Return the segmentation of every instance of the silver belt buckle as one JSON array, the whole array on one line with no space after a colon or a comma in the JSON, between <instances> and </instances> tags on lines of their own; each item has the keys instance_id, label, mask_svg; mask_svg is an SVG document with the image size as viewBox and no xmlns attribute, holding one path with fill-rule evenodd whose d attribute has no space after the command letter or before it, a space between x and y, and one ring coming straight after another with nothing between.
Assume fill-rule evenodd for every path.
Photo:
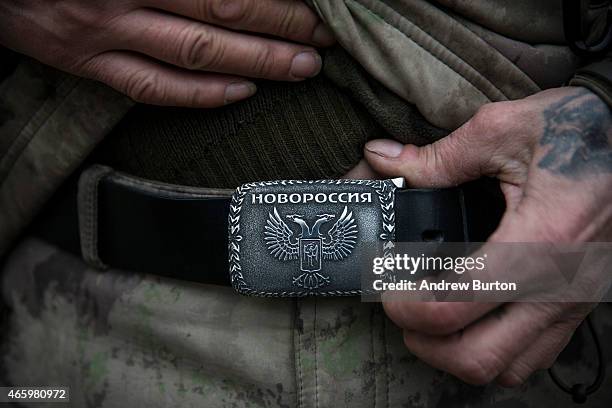
<instances>
[{"instance_id":1,"label":"silver belt buckle","mask_svg":"<svg viewBox=\"0 0 612 408\"><path fill-rule=\"evenodd\" d=\"M387 255L392 251L395 233L394 197L396 188L403 187L403 179L389 180L322 180L312 181L284 180L243 184L234 192L231 203L229 217L229 271L232 285L237 292L246 295L266 297L342 296L361 295L361 271L372 262L372 249Z\"/></svg>"}]
</instances>

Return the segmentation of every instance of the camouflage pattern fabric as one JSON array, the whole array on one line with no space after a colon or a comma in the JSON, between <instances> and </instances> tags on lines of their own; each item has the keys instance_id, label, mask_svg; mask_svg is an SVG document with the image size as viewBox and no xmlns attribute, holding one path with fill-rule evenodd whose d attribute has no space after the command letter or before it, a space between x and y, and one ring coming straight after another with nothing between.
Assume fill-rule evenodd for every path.
<instances>
[{"instance_id":1,"label":"camouflage pattern fabric","mask_svg":"<svg viewBox=\"0 0 612 408\"><path fill-rule=\"evenodd\" d=\"M70 385L72 406L81 407L471 407L517 407L570 406L571 398L554 386L546 373L540 372L525 385L516 389L469 386L422 363L404 348L400 331L386 318L379 304L363 303L357 298L287 300L250 298L236 295L230 288L198 285L116 270L100 272L85 265L81 260L36 239L27 239L14 251L5 266L3 276L3 298L13 311L1 360L7 382L16 385ZM580 334L576 338L570 358L559 371L568 380L589 382L595 371L590 338ZM600 391L591 397L587 407L606 407L612 399L612 380L609 376ZM596 315L600 333L609 339L612 334L611 305L601 305Z\"/></svg>"},{"instance_id":2,"label":"camouflage pattern fabric","mask_svg":"<svg viewBox=\"0 0 612 408\"><path fill-rule=\"evenodd\" d=\"M570 406L570 398L553 385L546 373L539 373L521 388L507 390L495 386L471 387L418 361L403 345L400 331L387 319L379 304L365 304L356 299L266 300L236 296L229 288L205 286L116 270L101 272L86 265L82 260L35 239L26 239L10 252L0 271L2 302L10 307L8 326L2 330L1 374L5 385L70 385L73 406L78 407L438 407L511 407ZM312 0L318 11L339 35L342 45L381 83L408 102L413 103L431 124L449 130L457 127L486 102L519 98L568 79L576 63L562 43L558 10L560 0L530 1L484 0L427 2L423 0ZM26 60L0 86L0 254L5 254L51 195L132 107L132 102L101 84L67 75ZM569 383L590 381L596 369L590 336L579 332L559 370ZM612 339L611 305L601 305L595 316L602 339ZM611 377L585 406L607 408L612 400Z\"/></svg>"},{"instance_id":3,"label":"camouflage pattern fabric","mask_svg":"<svg viewBox=\"0 0 612 408\"><path fill-rule=\"evenodd\" d=\"M433 125L449 130L457 128L473 115L483 103L519 99L544 89L561 86L569 81L584 60L575 55L567 45L565 40L561 0L466 0L462 1L450 0L307 0L330 27L341 45L377 80L404 100L416 105L420 113ZM605 20L607 9L595 0L580 0L594 20ZM604 25L584 22L585 33L596 34ZM581 83L591 89L598 90L594 85Z\"/></svg>"},{"instance_id":4,"label":"camouflage pattern fabric","mask_svg":"<svg viewBox=\"0 0 612 408\"><path fill-rule=\"evenodd\" d=\"M99 83L66 74L25 58L0 85L0 256L4 255L12 243L27 226L50 197L130 108L133 104L128 98Z\"/></svg>"}]
</instances>

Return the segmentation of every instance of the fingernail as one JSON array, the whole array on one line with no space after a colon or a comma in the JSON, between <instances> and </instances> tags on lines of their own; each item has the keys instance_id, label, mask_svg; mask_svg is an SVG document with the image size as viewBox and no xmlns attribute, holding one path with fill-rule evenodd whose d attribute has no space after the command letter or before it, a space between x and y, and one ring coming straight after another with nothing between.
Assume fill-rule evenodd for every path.
<instances>
[{"instance_id":1,"label":"fingernail","mask_svg":"<svg viewBox=\"0 0 612 408\"><path fill-rule=\"evenodd\" d=\"M335 38L332 31L323 23L319 23L314 30L311 38L312 42L318 45L327 46L331 45L335 42Z\"/></svg>"},{"instance_id":2,"label":"fingernail","mask_svg":"<svg viewBox=\"0 0 612 408\"><path fill-rule=\"evenodd\" d=\"M392 140L376 140L367 143L365 147L368 151L383 157L391 158L395 158L399 157L402 151L404 146L402 144Z\"/></svg>"},{"instance_id":3,"label":"fingernail","mask_svg":"<svg viewBox=\"0 0 612 408\"><path fill-rule=\"evenodd\" d=\"M256 92L257 88L255 84L251 82L238 82L236 83L232 83L227 86L225 90L225 103L227 104L239 101L247 98L251 96Z\"/></svg>"},{"instance_id":4,"label":"fingernail","mask_svg":"<svg viewBox=\"0 0 612 408\"><path fill-rule=\"evenodd\" d=\"M290 71L291 75L297 78L301 78L301 79L313 77L317 75L321 71L322 62L321 58L319 54L313 51L309 51L307 52L303 52L295 56L293 59Z\"/></svg>"}]
</instances>

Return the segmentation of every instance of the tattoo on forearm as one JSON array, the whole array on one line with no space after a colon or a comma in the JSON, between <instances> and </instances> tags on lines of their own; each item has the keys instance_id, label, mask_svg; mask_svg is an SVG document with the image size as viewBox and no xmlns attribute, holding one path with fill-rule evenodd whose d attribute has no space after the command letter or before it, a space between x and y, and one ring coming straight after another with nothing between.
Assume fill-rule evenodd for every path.
<instances>
[{"instance_id":1,"label":"tattoo on forearm","mask_svg":"<svg viewBox=\"0 0 612 408\"><path fill-rule=\"evenodd\" d=\"M612 173L612 116L607 105L586 89L569 96L550 106L544 113L545 126L544 133L540 141L540 145L550 147L546 154L538 164L540 168L572 178L578 178L587 174L598 173Z\"/></svg>"}]
</instances>

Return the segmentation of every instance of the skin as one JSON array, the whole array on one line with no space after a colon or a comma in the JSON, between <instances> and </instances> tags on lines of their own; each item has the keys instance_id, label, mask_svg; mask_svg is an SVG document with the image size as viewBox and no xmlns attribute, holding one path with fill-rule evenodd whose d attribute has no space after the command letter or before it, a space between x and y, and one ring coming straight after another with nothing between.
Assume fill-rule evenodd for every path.
<instances>
[{"instance_id":1,"label":"skin","mask_svg":"<svg viewBox=\"0 0 612 408\"><path fill-rule=\"evenodd\" d=\"M256 92L256 85L244 77L288 81L298 81L317 75L321 67L321 58L313 46L328 46L335 42L330 32L302 1L292 0L111 0L105 1L83 0L17 0L0 2L0 44L67 72L100 81L140 102L153 104L192 107L216 107L247 98Z\"/></svg>"},{"instance_id":2,"label":"skin","mask_svg":"<svg viewBox=\"0 0 612 408\"><path fill-rule=\"evenodd\" d=\"M587 89L567 87L542 92L522 100L485 105L471 120L444 139L424 147L405 145L389 140L374 140L365 146L365 160L347 175L354 178L405 177L409 186L430 188L454 186L485 175L499 179L507 202L507 210L498 229L489 239L489 243L510 242L545 242L557 243L608 242L612 240L612 115L607 105ZM495 381L506 386L520 385L536 370L550 367L568 342L576 328L594 307L592 303L473 303L414 302L387 300L383 303L386 313L403 331L406 346L422 360L471 384L480 385ZM612 277L605 271L593 279L597 287L609 287ZM487 270L505 269L493 261ZM542 274L547 272L537 268L527 273Z\"/></svg>"},{"instance_id":3,"label":"skin","mask_svg":"<svg viewBox=\"0 0 612 408\"><path fill-rule=\"evenodd\" d=\"M70 0L19 0L0 3L0 44L68 72L101 81L140 102L189 107L215 107L253 96L257 87L244 77L297 81L316 75L322 64L313 46L332 45L332 35L302 2L289 0L111 0L103 2ZM404 176L412 187L449 187L486 175L499 178L509 207L491 242L574 242L609 241L612 237L612 121L609 109L601 100L584 89L565 88L546 91L519 101L497 103L484 106L473 119L442 141L420 148L387 140L371 141L366 147L366 162L360 163L347 177L363 178ZM585 303L414 303L388 301L383 304L389 317L403 329L406 346L428 363L474 385L496 381L508 386L520 384L537 369L549 367L594 305ZM609 284L610 276L601 276L602 285Z\"/></svg>"}]
</instances>

